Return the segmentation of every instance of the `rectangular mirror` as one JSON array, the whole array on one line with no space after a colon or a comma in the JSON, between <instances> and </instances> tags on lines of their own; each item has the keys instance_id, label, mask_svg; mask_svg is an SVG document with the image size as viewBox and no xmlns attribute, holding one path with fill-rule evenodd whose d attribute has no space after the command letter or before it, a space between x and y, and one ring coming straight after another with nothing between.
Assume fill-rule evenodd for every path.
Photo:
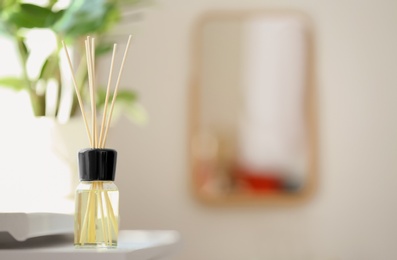
<instances>
[{"instance_id":1,"label":"rectangular mirror","mask_svg":"<svg viewBox=\"0 0 397 260\"><path fill-rule=\"evenodd\" d=\"M252 202L283 202L300 201L313 192L316 176L316 124L314 118L315 104L313 80L312 37L310 25L305 16L297 13L286 12L216 12L204 16L196 25L192 45L193 49L189 123L190 133L189 137L192 179L196 195L203 201L217 203Z\"/></svg>"}]
</instances>

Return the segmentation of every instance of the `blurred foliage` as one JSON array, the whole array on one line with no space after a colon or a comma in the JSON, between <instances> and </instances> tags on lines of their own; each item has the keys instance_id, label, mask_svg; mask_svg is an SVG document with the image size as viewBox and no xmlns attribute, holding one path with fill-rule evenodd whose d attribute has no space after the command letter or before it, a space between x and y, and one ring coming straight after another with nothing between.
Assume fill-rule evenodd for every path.
<instances>
[{"instance_id":1,"label":"blurred foliage","mask_svg":"<svg viewBox=\"0 0 397 260\"><path fill-rule=\"evenodd\" d=\"M32 108L35 116L45 116L46 106L46 89L42 90L44 84L45 89L49 80L56 81L58 86L58 92L62 93L62 83L60 69L61 40L65 41L67 45L80 49L79 53L84 53L82 41L87 35L94 36L96 40L96 57L106 54L112 50L112 45L102 41L104 34L121 21L122 11L126 6L132 8L141 6L148 1L142 0L72 0L66 8L59 8L56 0L49 0L47 5L37 5L17 0L0 0L0 37L9 37L15 42L20 59L22 71L22 77L9 77L0 79L0 85L18 91L27 91L30 97ZM33 29L46 29L52 31L56 38L57 46L53 53L48 56L42 66L38 77L33 79L28 76L27 63L30 53L26 43L26 34ZM122 104L127 116L136 112L137 95L134 91L121 90L117 99L118 103ZM87 78L87 67L82 58L76 71L77 82L80 88L86 84ZM100 108L104 103L105 96L102 96L103 90L99 90L97 106ZM70 116L75 115L77 103L75 96ZM56 116L58 112L61 95L58 96L56 111L52 114Z\"/></svg>"}]
</instances>

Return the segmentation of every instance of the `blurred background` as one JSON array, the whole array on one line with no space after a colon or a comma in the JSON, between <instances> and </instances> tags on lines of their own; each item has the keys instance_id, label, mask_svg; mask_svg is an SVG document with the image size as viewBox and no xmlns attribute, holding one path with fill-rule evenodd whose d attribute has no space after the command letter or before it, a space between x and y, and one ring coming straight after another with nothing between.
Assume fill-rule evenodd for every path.
<instances>
[{"instance_id":1,"label":"blurred background","mask_svg":"<svg viewBox=\"0 0 397 260\"><path fill-rule=\"evenodd\" d=\"M120 190L121 229L172 229L180 231L184 240L176 259L359 259L396 259L397 220L397 140L394 135L397 131L397 101L397 1L372 1L269 1L172 0L164 1L158 0L143 12L143 19L131 26L116 28L118 42L126 42L127 35L132 32L134 37L121 85L129 87L139 93L139 100L149 114L148 123L139 127L122 116L112 129L108 146L118 150L119 156L116 183ZM206 206L193 197L189 160L188 135L190 75L192 66L192 30L202 14L214 10L279 10L290 9L304 12L312 20L314 28L314 46L318 113L319 157L318 180L314 194L306 201L294 206L278 205L267 206L259 205ZM2 160L13 160L28 144L21 136L29 132L28 127L15 129L15 125L21 126L19 114L23 108L17 101L24 98L7 90L2 90L0 104L1 147L14 147L13 153L2 150ZM3 187L9 181L7 172L15 165L1 167L0 178ZM6 199L3 193L1 201L25 201L27 195L14 193ZM11 57L6 60L3 55L0 59L1 72L7 69L15 62ZM109 59L105 58L100 62L99 70L107 71ZM71 207L66 203L58 211L68 211ZM46 176L47 186L53 185L51 176ZM20 175L19 181L23 183L27 175ZM14 183L11 188L18 189L19 185ZM69 191L61 191L63 197ZM2 50L7 43L1 42Z\"/></svg>"}]
</instances>

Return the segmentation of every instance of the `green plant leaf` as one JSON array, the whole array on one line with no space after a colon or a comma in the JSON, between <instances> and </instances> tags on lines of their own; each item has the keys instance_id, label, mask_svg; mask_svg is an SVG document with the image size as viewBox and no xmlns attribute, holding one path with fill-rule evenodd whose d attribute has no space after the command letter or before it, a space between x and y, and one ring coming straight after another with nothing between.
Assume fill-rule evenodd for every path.
<instances>
[{"instance_id":1,"label":"green plant leaf","mask_svg":"<svg viewBox=\"0 0 397 260\"><path fill-rule=\"evenodd\" d=\"M42 79L47 80L54 77L56 70L58 67L58 58L56 54L54 55L55 54L51 55L47 58L42 67L40 74L39 79Z\"/></svg>"},{"instance_id":2,"label":"green plant leaf","mask_svg":"<svg viewBox=\"0 0 397 260\"><path fill-rule=\"evenodd\" d=\"M125 115L128 119L137 124L142 125L146 124L148 120L148 116L146 111L142 105L140 105L137 101L138 98L136 92L129 90L120 90L116 98L116 101L113 112L113 122L117 121L117 120L121 115ZM97 107L103 110L106 97L106 91L103 87L98 90L97 95ZM108 103L108 109L109 109L114 95L110 95Z\"/></svg>"},{"instance_id":3,"label":"green plant leaf","mask_svg":"<svg viewBox=\"0 0 397 260\"><path fill-rule=\"evenodd\" d=\"M92 0L88 1L82 0L74 0L70 6L65 12L61 19L54 25L54 30L65 35L67 37L74 38L92 33L99 33L103 32L116 22L119 16L119 12L115 3L112 3L105 0Z\"/></svg>"},{"instance_id":4,"label":"green plant leaf","mask_svg":"<svg viewBox=\"0 0 397 260\"><path fill-rule=\"evenodd\" d=\"M15 77L6 77L4 78L0 78L0 85L5 87L16 91L20 91L26 89L27 87L26 83L23 79Z\"/></svg>"},{"instance_id":5,"label":"green plant leaf","mask_svg":"<svg viewBox=\"0 0 397 260\"><path fill-rule=\"evenodd\" d=\"M113 113L112 118L112 123L117 122L119 118L123 115L131 121L138 125L145 125L148 121L148 115L145 109L142 105L137 102L135 102L132 104L127 104L123 102L119 102L115 104Z\"/></svg>"},{"instance_id":6,"label":"green plant leaf","mask_svg":"<svg viewBox=\"0 0 397 260\"><path fill-rule=\"evenodd\" d=\"M31 4L22 4L8 15L7 23L13 24L17 27L22 28L47 28L52 26L56 21L62 17L64 11L63 10L56 12L54 12L47 8Z\"/></svg>"},{"instance_id":7,"label":"green plant leaf","mask_svg":"<svg viewBox=\"0 0 397 260\"><path fill-rule=\"evenodd\" d=\"M0 0L0 14L1 14L7 11L7 9L12 8L12 6L14 6L18 4L18 0Z\"/></svg>"},{"instance_id":8,"label":"green plant leaf","mask_svg":"<svg viewBox=\"0 0 397 260\"><path fill-rule=\"evenodd\" d=\"M106 10L106 14L104 18L104 22L102 27L100 30L100 32L105 32L107 31L115 25L121 18L121 14L115 3L109 3L105 6Z\"/></svg>"},{"instance_id":9,"label":"green plant leaf","mask_svg":"<svg viewBox=\"0 0 397 260\"><path fill-rule=\"evenodd\" d=\"M119 3L123 5L132 6L132 5L137 6L141 5L139 6L151 5L155 3L155 0L118 0Z\"/></svg>"},{"instance_id":10,"label":"green plant leaf","mask_svg":"<svg viewBox=\"0 0 397 260\"><path fill-rule=\"evenodd\" d=\"M122 102L128 104L133 104L137 99L137 95L134 91L128 90L119 90L116 99L116 104ZM102 87L98 89L97 96L97 107L98 107L102 108L104 105L106 97L106 89ZM112 101L113 97L113 94L109 94L109 106Z\"/></svg>"},{"instance_id":11,"label":"green plant leaf","mask_svg":"<svg viewBox=\"0 0 397 260\"><path fill-rule=\"evenodd\" d=\"M40 72L39 79L48 79L47 74L48 76L48 74L47 70L48 72L49 63L50 63L49 61L51 56L47 58L44 63L42 67Z\"/></svg>"},{"instance_id":12,"label":"green plant leaf","mask_svg":"<svg viewBox=\"0 0 397 260\"><path fill-rule=\"evenodd\" d=\"M124 112L127 117L128 118L135 123L141 125L147 124L148 120L148 114L146 110L142 105L137 102L134 103L134 104L126 106L125 104L123 107Z\"/></svg>"},{"instance_id":13,"label":"green plant leaf","mask_svg":"<svg viewBox=\"0 0 397 260\"><path fill-rule=\"evenodd\" d=\"M21 43L21 47L22 47L21 51L22 51L24 56L27 57L29 56L29 51L25 43L25 39L23 38L22 37Z\"/></svg>"},{"instance_id":14,"label":"green plant leaf","mask_svg":"<svg viewBox=\"0 0 397 260\"><path fill-rule=\"evenodd\" d=\"M95 55L98 56L98 57L103 55L109 52L113 49L113 44L109 43L100 43L96 46L95 51Z\"/></svg>"},{"instance_id":15,"label":"green plant leaf","mask_svg":"<svg viewBox=\"0 0 397 260\"><path fill-rule=\"evenodd\" d=\"M116 99L116 101L121 102L133 103L134 102L137 100L137 96L136 92L129 90L119 90Z\"/></svg>"},{"instance_id":16,"label":"green plant leaf","mask_svg":"<svg viewBox=\"0 0 397 260\"><path fill-rule=\"evenodd\" d=\"M9 15L8 15L11 9L12 11L16 5L16 1L3 0L5 1L0 0L0 35L5 36L13 36L15 35L11 32L14 31L10 28L10 24L8 22L7 24L7 19Z\"/></svg>"},{"instance_id":17,"label":"green plant leaf","mask_svg":"<svg viewBox=\"0 0 397 260\"><path fill-rule=\"evenodd\" d=\"M0 16L0 35L8 36L11 35L7 26L3 19Z\"/></svg>"}]
</instances>

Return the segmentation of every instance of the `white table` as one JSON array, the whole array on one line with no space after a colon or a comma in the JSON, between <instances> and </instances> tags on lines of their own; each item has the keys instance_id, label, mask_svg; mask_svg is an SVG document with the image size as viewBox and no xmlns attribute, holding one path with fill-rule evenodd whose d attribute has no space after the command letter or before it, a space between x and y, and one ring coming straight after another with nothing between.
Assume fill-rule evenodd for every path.
<instances>
[{"instance_id":1,"label":"white table","mask_svg":"<svg viewBox=\"0 0 397 260\"><path fill-rule=\"evenodd\" d=\"M73 235L67 235L48 236L31 239L21 243L14 243L0 244L0 259L3 260L91 260L159 260L172 259L172 255L176 252L179 247L180 239L179 233L175 231L152 231L127 230L119 232L118 248L114 249L75 249L73 245Z\"/></svg>"}]
</instances>

